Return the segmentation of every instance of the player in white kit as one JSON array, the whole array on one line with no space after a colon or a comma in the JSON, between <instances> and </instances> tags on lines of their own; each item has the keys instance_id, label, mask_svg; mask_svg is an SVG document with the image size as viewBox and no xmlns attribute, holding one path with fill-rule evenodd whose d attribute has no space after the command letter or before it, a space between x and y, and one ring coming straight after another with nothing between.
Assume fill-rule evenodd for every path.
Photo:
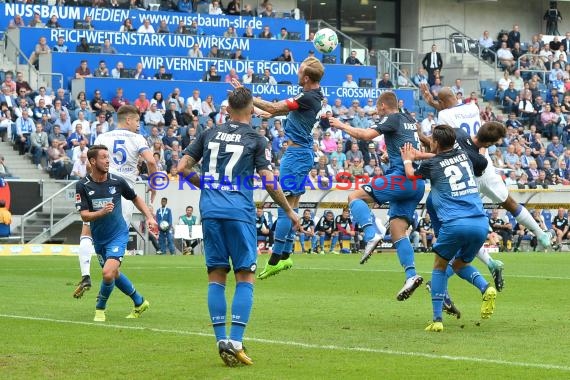
<instances>
[{"instance_id":1,"label":"player in white kit","mask_svg":"<svg viewBox=\"0 0 570 380\"><path fill-rule=\"evenodd\" d=\"M506 185L498 174L487 151L484 152L488 165L482 176L476 178L480 194L499 204L513 215L518 222L533 232L542 246L546 249L550 247L550 234L542 230L526 208L515 201L510 195ZM438 94L439 101L435 101L426 86L422 86L422 93L425 100L436 108L440 110L438 114L438 124L445 124L457 129L462 128L471 136L475 136L481 125L480 111L475 103L457 104L457 100L450 88L444 87ZM502 275L503 263L497 260L493 260L482 247L477 256L481 260L488 266L495 279L497 290L501 291L503 286Z\"/></svg>"},{"instance_id":2,"label":"player in white kit","mask_svg":"<svg viewBox=\"0 0 570 380\"><path fill-rule=\"evenodd\" d=\"M146 162L149 175L157 170L156 164L150 149L144 137L136 132L139 130L140 115L137 108L127 105L119 108L117 113L118 123L117 129L105 133L98 136L95 141L94 145L105 145L110 151L110 173L122 176L133 189L138 173L138 162L140 155ZM81 232L79 252L79 260L82 278L75 289L73 296L77 298L82 297L85 291L90 289L91 285L90 272L91 255L95 252L92 240L90 227L88 223L84 223ZM123 216L129 227L133 210L133 203L122 199Z\"/></svg>"}]
</instances>

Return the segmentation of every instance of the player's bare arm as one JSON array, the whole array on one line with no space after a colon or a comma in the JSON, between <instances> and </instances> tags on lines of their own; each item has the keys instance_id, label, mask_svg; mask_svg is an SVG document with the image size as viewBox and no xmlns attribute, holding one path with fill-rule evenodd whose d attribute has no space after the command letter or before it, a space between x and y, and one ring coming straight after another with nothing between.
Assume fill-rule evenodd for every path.
<instances>
[{"instance_id":1,"label":"player's bare arm","mask_svg":"<svg viewBox=\"0 0 570 380\"><path fill-rule=\"evenodd\" d=\"M415 175L415 171L412 164L415 154L413 146L409 143L406 143L401 149L401 156L404 162L405 172L406 176L411 179L417 178Z\"/></svg>"},{"instance_id":2,"label":"player's bare arm","mask_svg":"<svg viewBox=\"0 0 570 380\"><path fill-rule=\"evenodd\" d=\"M424 83L420 84L420 90L422 94L422 96L426 102L427 103L434 108L439 111L443 109L444 109L444 107L439 101L434 99L433 95L432 95L428 84Z\"/></svg>"},{"instance_id":3,"label":"player's bare arm","mask_svg":"<svg viewBox=\"0 0 570 380\"><path fill-rule=\"evenodd\" d=\"M291 111L286 101L272 102L266 101L262 99L258 98L253 98L253 103L255 107L273 116L287 115Z\"/></svg>"},{"instance_id":4,"label":"player's bare arm","mask_svg":"<svg viewBox=\"0 0 570 380\"><path fill-rule=\"evenodd\" d=\"M287 215L292 222L292 227L295 231L300 229L299 217L293 210L289 204L285 196L280 188L271 171L266 169L262 169L257 173L263 178L265 178L265 186L266 190L270 196L280 207L284 209Z\"/></svg>"},{"instance_id":5,"label":"player's bare arm","mask_svg":"<svg viewBox=\"0 0 570 380\"><path fill-rule=\"evenodd\" d=\"M104 207L99 210L95 211L83 210L80 213L81 217L84 222L91 222L98 219L103 217L109 214L113 211L114 207L114 203L112 202L108 202Z\"/></svg>"},{"instance_id":6,"label":"player's bare arm","mask_svg":"<svg viewBox=\"0 0 570 380\"><path fill-rule=\"evenodd\" d=\"M343 123L339 120L333 117L330 117L329 120L330 125L344 131L350 135L350 136L360 140L364 140L368 141L372 140L380 135L375 129L371 128L366 129L356 128L353 127L348 124Z\"/></svg>"},{"instance_id":7,"label":"player's bare arm","mask_svg":"<svg viewBox=\"0 0 570 380\"><path fill-rule=\"evenodd\" d=\"M180 160L177 167L178 172L183 174L186 179L190 176L189 180L191 184L199 188L201 184L199 177L193 169L196 164L196 160L188 155L184 155Z\"/></svg>"},{"instance_id":8,"label":"player's bare arm","mask_svg":"<svg viewBox=\"0 0 570 380\"><path fill-rule=\"evenodd\" d=\"M146 149L139 155L145 160L148 172L148 175L152 175L154 173L158 170L156 163L150 149ZM151 203L155 201L154 200L156 195L156 190L151 188L149 190L151 194Z\"/></svg>"},{"instance_id":9,"label":"player's bare arm","mask_svg":"<svg viewBox=\"0 0 570 380\"><path fill-rule=\"evenodd\" d=\"M428 150L430 149L431 145L431 141L432 141L431 137L426 136L423 132L420 125L418 123L417 127L417 131L419 139L422 145Z\"/></svg>"},{"instance_id":10,"label":"player's bare arm","mask_svg":"<svg viewBox=\"0 0 570 380\"><path fill-rule=\"evenodd\" d=\"M147 230L149 231L157 227L157 223L152 214L146 205L141 197L137 196L132 201L135 206L145 217L146 222L147 226Z\"/></svg>"}]
</instances>

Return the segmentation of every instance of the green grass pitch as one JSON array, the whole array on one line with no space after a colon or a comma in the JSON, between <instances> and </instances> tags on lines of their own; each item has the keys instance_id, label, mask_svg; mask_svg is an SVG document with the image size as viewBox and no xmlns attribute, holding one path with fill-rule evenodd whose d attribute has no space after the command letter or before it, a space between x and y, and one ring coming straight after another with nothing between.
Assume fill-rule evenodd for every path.
<instances>
[{"instance_id":1,"label":"green grass pitch","mask_svg":"<svg viewBox=\"0 0 570 380\"><path fill-rule=\"evenodd\" d=\"M517 378L542 379L570 379L569 274L570 254L499 254L494 256L505 262L505 290L498 295L496 312L490 320L481 321L479 317L480 295L472 286L456 277L450 280L450 291L463 316L459 321L445 316L443 333L428 333L423 330L431 318L431 300L423 285L408 301L398 302L394 297L405 279L394 254L378 254L365 265L359 265L357 255L295 255L293 269L256 283L254 307L244 342L255 364L250 367L226 368L218 356L206 304L207 279L202 256L142 256L125 258L122 269L151 303L151 308L138 320L124 319L132 307L131 300L115 289L108 303L107 323L92 323L96 296L101 276L96 260L92 262L93 287L81 301L71 298L74 287L80 276L76 257L0 257L0 379L359 379L436 378L495 379ZM417 270L428 280L431 276L432 254L416 255ZM490 281L488 270L477 260L475 264ZM228 298L233 294L233 278L228 284ZM267 257L260 257L259 264L263 266Z\"/></svg>"}]
</instances>

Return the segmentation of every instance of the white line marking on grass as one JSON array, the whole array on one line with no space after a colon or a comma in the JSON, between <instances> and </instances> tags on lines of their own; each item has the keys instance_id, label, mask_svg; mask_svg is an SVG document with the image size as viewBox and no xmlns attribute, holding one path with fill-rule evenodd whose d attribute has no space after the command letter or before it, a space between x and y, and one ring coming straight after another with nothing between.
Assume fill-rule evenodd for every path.
<instances>
[{"instance_id":1,"label":"white line marking on grass","mask_svg":"<svg viewBox=\"0 0 570 380\"><path fill-rule=\"evenodd\" d=\"M246 340L266 344L292 346L301 348L326 350L374 353L389 355L419 357L431 359L459 361L503 365L515 367L520 367L563 371L570 372L570 367L566 366L550 364L518 362L512 361L481 358L460 356L440 355L420 352L391 350L361 347L346 347L331 345L321 345L290 341L286 341L272 340L260 338L249 338ZM149 327L97 323L80 321L64 320L40 317L0 314L0 318L4 318L48 322L54 323L101 327L115 329L123 329L139 331L151 331L151 332L204 337L214 337L214 334L179 330L172 330Z\"/></svg>"}]
</instances>

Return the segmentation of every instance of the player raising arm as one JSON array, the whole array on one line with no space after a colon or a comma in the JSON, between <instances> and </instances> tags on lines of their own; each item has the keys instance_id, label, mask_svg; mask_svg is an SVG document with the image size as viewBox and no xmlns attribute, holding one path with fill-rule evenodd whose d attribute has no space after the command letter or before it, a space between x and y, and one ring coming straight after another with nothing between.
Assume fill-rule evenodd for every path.
<instances>
[{"instance_id":1,"label":"player raising arm","mask_svg":"<svg viewBox=\"0 0 570 380\"><path fill-rule=\"evenodd\" d=\"M397 300L402 301L410 297L416 288L423 282L423 278L416 273L414 258L414 251L406 232L412 222L417 205L424 195L425 184L423 179L412 180L405 177L404 166L401 157L400 149L407 143L411 143L415 148L419 148L419 141L417 135L415 122L409 115L399 112L397 98L393 92L383 92L377 102L377 109L382 118L378 124L368 129L355 128L334 118L329 119L330 125L347 132L351 136L357 139L370 141L381 134L384 135L390 166L386 172L386 176L375 177L372 184L365 185L360 189L354 191L348 196L349 207L355 220L364 232L363 240L367 243L360 262L365 263L371 255L383 236L375 225L374 217L367 204L375 202L379 204L389 203L390 230L400 263L404 269L406 277L404 285L397 295Z\"/></svg>"}]
</instances>

